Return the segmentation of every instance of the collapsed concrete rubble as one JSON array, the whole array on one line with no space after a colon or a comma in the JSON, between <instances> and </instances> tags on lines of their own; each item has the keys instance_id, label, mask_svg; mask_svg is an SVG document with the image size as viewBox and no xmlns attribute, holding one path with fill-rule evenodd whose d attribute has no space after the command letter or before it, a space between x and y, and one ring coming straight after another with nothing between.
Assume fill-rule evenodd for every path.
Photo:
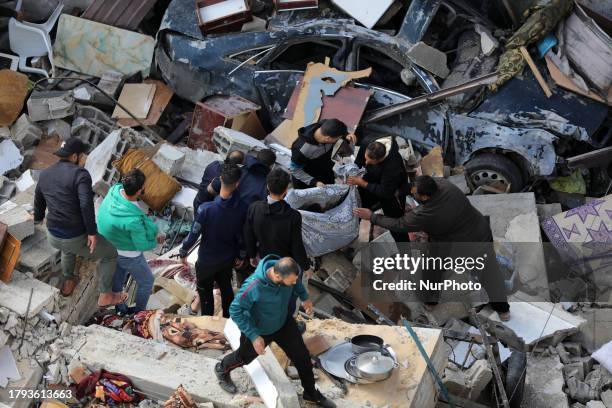
<instances>
[{"instance_id":1,"label":"collapsed concrete rubble","mask_svg":"<svg viewBox=\"0 0 612 408\"><path fill-rule=\"evenodd\" d=\"M347 1L218 0L126 1L86 0L0 1L0 270L0 408L112 406L99 388L111 376L118 375L132 401L126 407L305 407L297 369L275 344L251 364L232 373L239 392L232 396L219 385L213 369L224 354L239 347L240 332L234 321L221 318L221 294L215 289L215 317L199 316L195 250L188 256L189 269L175 259L198 210L193 207L206 170L237 150L253 158L264 149L275 152L275 167L295 172L292 147L300 129L326 119L341 119L361 146L385 136L394 136L411 182L419 175L447 178L488 219L513 318L504 322L481 291L443 294L437 307L426 307L417 296L399 290L384 299L368 293L367 248L383 259L401 253L389 231L358 218L352 211L361 206L359 188L345 183L365 170L352 168L357 151L342 141L333 146L337 184L289 192L285 201L301 214L303 243L313 269L305 273L314 314L297 313L306 328L303 337L315 367L317 387L339 407L612 408L612 288L609 235L612 228L612 165L610 125L612 47L608 1L564 0L482 2L477 0ZM77 259L78 282L71 296L62 297L61 252L49 244L46 224L33 223L34 197L40 173L60 160L54 153L73 136L90 146L82 165L91 177L96 209L126 171L146 168L162 198L142 205L166 238L145 255L155 279L147 310L147 330L134 329L137 316L114 308L99 310L97 263ZM387 379L368 381L356 375L350 341L357 335L380 336L394 364ZM66 389L75 393L72 399L11 398L15 389ZM127 280L128 304L135 304L137 282L131 277ZM429 240L424 232L410 232L412 244ZM407 213L421 205L408 196Z\"/></svg>"}]
</instances>

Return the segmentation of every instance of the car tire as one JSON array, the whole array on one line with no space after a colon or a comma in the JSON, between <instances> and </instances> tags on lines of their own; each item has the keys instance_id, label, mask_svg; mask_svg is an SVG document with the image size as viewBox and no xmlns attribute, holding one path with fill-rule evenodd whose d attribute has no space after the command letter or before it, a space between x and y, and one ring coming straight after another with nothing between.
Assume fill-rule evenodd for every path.
<instances>
[{"instance_id":1,"label":"car tire","mask_svg":"<svg viewBox=\"0 0 612 408\"><path fill-rule=\"evenodd\" d=\"M500 181L505 184L510 183L510 192L520 192L523 188L525 184L521 170L517 164L504 155L492 153L483 153L476 156L465 165L465 170L472 185L475 189L480 186L494 183Z\"/></svg>"}]
</instances>

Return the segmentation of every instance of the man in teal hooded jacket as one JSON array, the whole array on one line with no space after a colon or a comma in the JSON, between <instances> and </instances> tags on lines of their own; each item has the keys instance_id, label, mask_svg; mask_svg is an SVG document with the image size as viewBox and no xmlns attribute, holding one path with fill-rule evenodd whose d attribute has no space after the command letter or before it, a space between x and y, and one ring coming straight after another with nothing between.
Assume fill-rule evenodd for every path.
<instances>
[{"instance_id":1,"label":"man in teal hooded jacket","mask_svg":"<svg viewBox=\"0 0 612 408\"><path fill-rule=\"evenodd\" d=\"M113 292L121 292L127 272L133 277L137 284L135 308L131 311L137 312L145 309L153 287L154 277L142 252L156 248L158 242L163 242L164 236L158 233L157 225L145 214L138 204L139 198L143 196L144 192L145 175L140 170L136 169L124 175L121 183L113 186L105 198L98 213L98 228L100 233L118 249L117 267L113 280ZM122 306L119 310L126 311L126 307Z\"/></svg>"},{"instance_id":2,"label":"man in teal hooded jacket","mask_svg":"<svg viewBox=\"0 0 612 408\"><path fill-rule=\"evenodd\" d=\"M304 390L303 400L315 403L320 407L332 408L336 405L316 389L311 359L293 316L287 312L292 295L295 294L302 300L305 311L310 314L313 306L302 283L298 278L300 268L294 259L288 257L282 258L276 255L267 255L258 265L255 271L244 283L230 306L230 314L232 319L241 330L240 347L215 366L215 373L222 388L231 393L236 393L237 389L230 376L231 371L253 361L257 356L265 354L265 347L272 342L276 342L293 363L297 370Z\"/></svg>"}]
</instances>

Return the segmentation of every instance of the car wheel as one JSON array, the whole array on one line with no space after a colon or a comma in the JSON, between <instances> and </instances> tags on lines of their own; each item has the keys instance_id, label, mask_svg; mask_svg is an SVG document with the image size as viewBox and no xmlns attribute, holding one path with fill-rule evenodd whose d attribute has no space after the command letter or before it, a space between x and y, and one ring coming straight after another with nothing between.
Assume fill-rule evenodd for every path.
<instances>
[{"instance_id":1,"label":"car wheel","mask_svg":"<svg viewBox=\"0 0 612 408\"><path fill-rule=\"evenodd\" d=\"M521 170L514 162L507 157L499 154L489 153L484 153L478 155L465 164L465 168L471 183L475 188L485 185L498 186L505 191L508 185L510 185L510 192L517 192L521 191L525 184Z\"/></svg>"}]
</instances>

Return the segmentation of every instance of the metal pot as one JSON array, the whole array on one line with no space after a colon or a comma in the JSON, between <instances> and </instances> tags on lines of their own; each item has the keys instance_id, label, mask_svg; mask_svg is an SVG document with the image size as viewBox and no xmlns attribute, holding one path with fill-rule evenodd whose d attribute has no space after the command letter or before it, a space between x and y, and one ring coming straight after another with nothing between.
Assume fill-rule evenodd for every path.
<instances>
[{"instance_id":1,"label":"metal pot","mask_svg":"<svg viewBox=\"0 0 612 408\"><path fill-rule=\"evenodd\" d=\"M371 335L358 335L351 338L347 338L346 340L351 342L352 351L356 354L360 354L369 351L381 351L384 346L384 342L382 338L377 336Z\"/></svg>"},{"instance_id":2,"label":"metal pot","mask_svg":"<svg viewBox=\"0 0 612 408\"><path fill-rule=\"evenodd\" d=\"M378 351L369 351L360 354L356 357L355 368L358 375L362 378L373 381L381 381L390 377L394 368L396 368L397 364L393 358L387 355L383 355Z\"/></svg>"}]
</instances>

